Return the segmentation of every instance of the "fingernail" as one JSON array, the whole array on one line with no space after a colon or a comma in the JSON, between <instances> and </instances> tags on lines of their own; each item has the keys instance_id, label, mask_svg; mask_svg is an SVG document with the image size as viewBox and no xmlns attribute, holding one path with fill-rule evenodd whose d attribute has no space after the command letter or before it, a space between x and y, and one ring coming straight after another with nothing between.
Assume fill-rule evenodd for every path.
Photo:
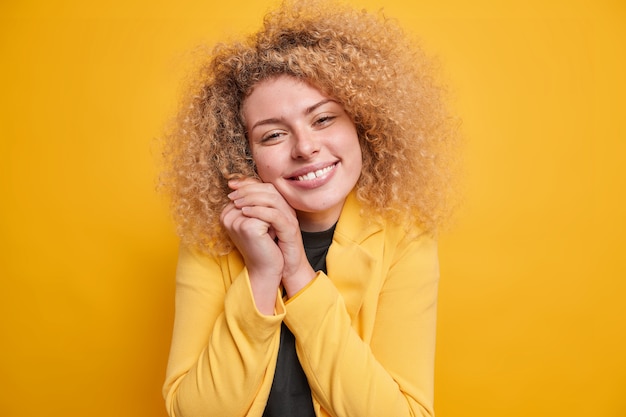
<instances>
[{"instance_id":1,"label":"fingernail","mask_svg":"<svg viewBox=\"0 0 626 417\"><path fill-rule=\"evenodd\" d=\"M237 198L237 194L238 194L237 190L236 190L232 192L227 195L227 197L231 200L233 200Z\"/></svg>"}]
</instances>

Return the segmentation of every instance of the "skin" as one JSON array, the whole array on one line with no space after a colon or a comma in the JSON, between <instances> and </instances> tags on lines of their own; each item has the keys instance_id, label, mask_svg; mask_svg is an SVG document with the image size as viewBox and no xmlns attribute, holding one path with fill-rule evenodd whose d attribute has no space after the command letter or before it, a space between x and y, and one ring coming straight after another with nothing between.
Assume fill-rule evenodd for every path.
<instances>
[{"instance_id":1,"label":"skin","mask_svg":"<svg viewBox=\"0 0 626 417\"><path fill-rule=\"evenodd\" d=\"M339 103L305 82L285 75L259 82L243 104L243 114L248 134L249 145L262 182L251 178L229 182L231 203L222 212L221 221L245 260L256 305L262 314L273 314L279 286L283 285L288 297L292 297L315 277L315 272L308 263L302 242L300 230L311 231L325 231L337 222L346 198L356 184L362 168L362 156L354 122Z\"/></svg>"}]
</instances>

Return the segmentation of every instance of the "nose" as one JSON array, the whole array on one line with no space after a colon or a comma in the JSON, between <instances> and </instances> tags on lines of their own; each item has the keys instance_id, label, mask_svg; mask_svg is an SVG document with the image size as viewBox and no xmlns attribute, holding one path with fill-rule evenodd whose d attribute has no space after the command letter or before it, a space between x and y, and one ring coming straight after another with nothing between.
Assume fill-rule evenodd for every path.
<instances>
[{"instance_id":1,"label":"nose","mask_svg":"<svg viewBox=\"0 0 626 417\"><path fill-rule=\"evenodd\" d=\"M295 159L309 159L319 152L320 148L320 144L318 140L313 133L305 130L298 130L293 132L293 138L292 157Z\"/></svg>"}]
</instances>

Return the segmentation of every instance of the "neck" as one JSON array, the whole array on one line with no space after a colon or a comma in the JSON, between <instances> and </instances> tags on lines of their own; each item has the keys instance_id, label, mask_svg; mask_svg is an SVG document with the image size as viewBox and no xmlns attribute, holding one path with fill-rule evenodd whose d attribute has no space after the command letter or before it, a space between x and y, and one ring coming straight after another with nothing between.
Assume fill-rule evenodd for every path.
<instances>
[{"instance_id":1,"label":"neck","mask_svg":"<svg viewBox=\"0 0 626 417\"><path fill-rule=\"evenodd\" d=\"M330 229L338 220L342 207L330 211L310 213L312 212L296 212L299 223L300 230L306 232L321 232Z\"/></svg>"}]
</instances>

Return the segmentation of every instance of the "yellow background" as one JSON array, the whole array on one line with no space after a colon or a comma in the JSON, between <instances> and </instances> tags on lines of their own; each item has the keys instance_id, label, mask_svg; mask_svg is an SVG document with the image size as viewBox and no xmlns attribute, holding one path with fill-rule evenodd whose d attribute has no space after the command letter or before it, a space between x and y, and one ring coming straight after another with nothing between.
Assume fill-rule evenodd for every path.
<instances>
[{"instance_id":1,"label":"yellow background","mask_svg":"<svg viewBox=\"0 0 626 417\"><path fill-rule=\"evenodd\" d=\"M625 234L626 7L622 1L401 1L352 1L373 10L382 6L409 31L420 36L427 51L438 56L453 96L452 105L462 118L466 141L466 199L455 227L440 240L442 269L436 380L436 406L439 417L591 416L626 417L626 277ZM257 28L268 3L252 0L212 1L5 1L0 2L0 415L8 417L37 416L166 416L160 395L172 323L176 240L164 200L155 193L155 140L171 112L189 59L188 51L196 45Z\"/></svg>"}]
</instances>

